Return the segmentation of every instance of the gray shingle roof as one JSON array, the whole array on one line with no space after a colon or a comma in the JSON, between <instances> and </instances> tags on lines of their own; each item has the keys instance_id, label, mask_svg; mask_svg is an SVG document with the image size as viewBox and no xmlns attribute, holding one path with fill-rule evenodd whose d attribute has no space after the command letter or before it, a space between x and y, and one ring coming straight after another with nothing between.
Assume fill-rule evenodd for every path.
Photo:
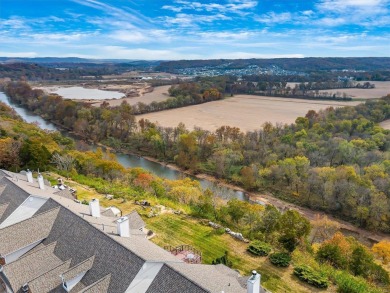
<instances>
[{"instance_id":1,"label":"gray shingle roof","mask_svg":"<svg viewBox=\"0 0 390 293\"><path fill-rule=\"evenodd\" d=\"M1 185L0 188L0 197L1 195L5 189L6 187L6 185ZM1 178L0 177L0 179L1 179Z\"/></svg>"},{"instance_id":2,"label":"gray shingle roof","mask_svg":"<svg viewBox=\"0 0 390 293\"><path fill-rule=\"evenodd\" d=\"M28 282L31 292L49 292L59 286L62 282L60 275L69 268L71 261L72 260L67 260L49 271L48 271L34 279Z\"/></svg>"},{"instance_id":3,"label":"gray shingle roof","mask_svg":"<svg viewBox=\"0 0 390 293\"><path fill-rule=\"evenodd\" d=\"M211 292L219 292L223 291L226 293L234 293L239 292L245 290L238 281L239 274L225 266L218 266L202 264L196 265L189 265L185 263L170 263L167 265L184 276L190 276L191 280L196 283L200 286L206 289Z\"/></svg>"},{"instance_id":4,"label":"gray shingle roof","mask_svg":"<svg viewBox=\"0 0 390 293\"><path fill-rule=\"evenodd\" d=\"M48 237L44 240L44 244L48 244L57 240L57 244L54 252L63 261L72 258L71 266L75 266L82 261L94 255L95 255L94 264L81 281L88 286L105 276L111 273L111 280L109 288L110 293L121 293L125 291L143 265L144 260L89 223L81 217L77 216L65 207L61 207L50 233ZM46 205L59 204L50 198L42 208Z\"/></svg>"},{"instance_id":5,"label":"gray shingle roof","mask_svg":"<svg viewBox=\"0 0 390 293\"><path fill-rule=\"evenodd\" d=\"M8 183L13 182L8 179L8 177L3 177L0 181L0 185L6 185L6 187L3 192L0 196L0 205L5 203L9 204L8 205L7 209L3 212L3 214L0 218L0 223L2 223L17 207L23 203L25 199L29 196L29 193L28 193L19 187L15 184L10 184Z\"/></svg>"},{"instance_id":6,"label":"gray shingle roof","mask_svg":"<svg viewBox=\"0 0 390 293\"><path fill-rule=\"evenodd\" d=\"M200 293L211 292L204 289L193 282L185 278L173 269L168 266L164 264L155 278L146 292L147 293L167 293L165 292L174 293Z\"/></svg>"},{"instance_id":7,"label":"gray shingle roof","mask_svg":"<svg viewBox=\"0 0 390 293\"><path fill-rule=\"evenodd\" d=\"M46 238L49 234L52 228L54 222L59 212L59 208L56 208L44 213L40 214L28 219L7 227L0 229L0 255L6 255L40 240Z\"/></svg>"},{"instance_id":8,"label":"gray shingle roof","mask_svg":"<svg viewBox=\"0 0 390 293\"><path fill-rule=\"evenodd\" d=\"M85 272L91 269L93 265L95 256L93 256L91 257L71 268L62 274L64 281L67 281L72 279L82 272Z\"/></svg>"},{"instance_id":9,"label":"gray shingle roof","mask_svg":"<svg viewBox=\"0 0 390 293\"><path fill-rule=\"evenodd\" d=\"M109 274L104 277L98 280L78 293L96 293L109 292L108 290L110 282L111 276L111 274Z\"/></svg>"},{"instance_id":10,"label":"gray shingle roof","mask_svg":"<svg viewBox=\"0 0 390 293\"><path fill-rule=\"evenodd\" d=\"M142 218L141 217L136 210L135 210L130 213L124 216L127 216L129 220L129 223L130 229L137 229L144 228L146 225Z\"/></svg>"},{"instance_id":11,"label":"gray shingle roof","mask_svg":"<svg viewBox=\"0 0 390 293\"><path fill-rule=\"evenodd\" d=\"M0 219L7 208L8 207L8 203L4 203L0 205Z\"/></svg>"},{"instance_id":12,"label":"gray shingle roof","mask_svg":"<svg viewBox=\"0 0 390 293\"><path fill-rule=\"evenodd\" d=\"M54 255L54 250L56 243L52 243L52 244L44 247L34 253L29 254L26 256L24 256L13 262L4 266L4 270L12 287L15 292L19 290L21 286L39 276L43 273L43 269L46 271L50 270L63 263L59 258Z\"/></svg>"},{"instance_id":13,"label":"gray shingle roof","mask_svg":"<svg viewBox=\"0 0 390 293\"><path fill-rule=\"evenodd\" d=\"M147 292L185 292L212 292L215 287L219 293L224 288L226 279L230 279L232 288L237 288L237 293L246 291L235 286L234 271L193 265L185 264L172 255L141 236L133 234L128 238L119 237L116 232L116 226L112 218L104 217L96 218L89 216L88 206L76 203L74 201L56 194L56 190L51 188L40 190L36 183L32 184L23 179L21 174L16 174L21 178L17 180L0 171L0 186L3 180L7 186L0 196L0 205L6 213L12 212L31 194L49 199L39 209L32 218L23 221L0 230L0 254L3 250L8 253L42 239L44 241L15 262L15 266L21 266L23 258L30 259L44 248L49 249L52 243L54 248L52 256L47 257L48 261L52 257L58 259L49 265L44 264L36 270L36 277L26 281L30 281L30 288L34 287L35 292L65 292L61 285L61 275L70 278L82 271L89 269L80 282L70 292L122 293L126 291L143 266L146 260L165 262L151 284ZM145 223L135 211L128 215L131 231L144 227ZM210 286L211 281L217 279L224 274L222 287L217 286L218 282ZM5 203L9 205L5 208L1 205ZM200 271L206 271L208 276L204 277L205 273ZM105 230L101 231L104 224ZM196 276L191 274L201 274Z\"/></svg>"},{"instance_id":14,"label":"gray shingle roof","mask_svg":"<svg viewBox=\"0 0 390 293\"><path fill-rule=\"evenodd\" d=\"M65 190L60 190L54 193L58 195L69 199L74 200L75 198L72 194L68 189L63 189Z\"/></svg>"}]
</instances>

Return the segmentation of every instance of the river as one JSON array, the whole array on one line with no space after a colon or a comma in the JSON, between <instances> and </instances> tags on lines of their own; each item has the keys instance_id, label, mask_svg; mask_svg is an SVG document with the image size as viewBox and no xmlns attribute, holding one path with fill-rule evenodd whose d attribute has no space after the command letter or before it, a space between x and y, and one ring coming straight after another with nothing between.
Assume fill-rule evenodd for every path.
<instances>
[{"instance_id":1,"label":"river","mask_svg":"<svg viewBox=\"0 0 390 293\"><path fill-rule=\"evenodd\" d=\"M116 160L125 167L140 167L160 177L172 180L181 179L185 177L190 177L191 179L199 181L203 189L207 189L208 188L221 197L225 199L233 198L237 198L241 200L248 200L248 198L244 192L233 189L223 185L219 185L212 181L205 179L200 179L189 175L164 165L135 155L116 153ZM60 130L53 124L45 120L39 116L10 101L10 99L2 92L0 92L0 101L11 107L28 123L35 123L42 129L53 131L60 131L63 135L70 136L65 132ZM91 145L92 150L97 147ZM73 137L70 138L77 140Z\"/></svg>"}]
</instances>

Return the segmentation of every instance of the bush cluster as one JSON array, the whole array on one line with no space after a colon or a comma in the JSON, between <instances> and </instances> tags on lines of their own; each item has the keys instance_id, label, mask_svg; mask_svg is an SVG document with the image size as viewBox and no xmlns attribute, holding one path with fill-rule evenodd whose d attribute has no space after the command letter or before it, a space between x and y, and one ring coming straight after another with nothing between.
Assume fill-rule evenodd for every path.
<instances>
[{"instance_id":1,"label":"bush cluster","mask_svg":"<svg viewBox=\"0 0 390 293\"><path fill-rule=\"evenodd\" d=\"M281 267L288 267L290 263L291 259L291 256L287 253L282 252L278 253L275 253L271 254L269 258L271 263L276 266Z\"/></svg>"},{"instance_id":2,"label":"bush cluster","mask_svg":"<svg viewBox=\"0 0 390 293\"><path fill-rule=\"evenodd\" d=\"M310 267L305 265L301 265L294 268L294 275L295 275L301 280L305 282L318 288L327 288L329 284L329 282L328 277L324 274L318 271L317 271Z\"/></svg>"},{"instance_id":3,"label":"bush cluster","mask_svg":"<svg viewBox=\"0 0 390 293\"><path fill-rule=\"evenodd\" d=\"M255 255L262 256L267 256L270 252L272 249L272 247L267 243L260 241L252 241L246 250Z\"/></svg>"}]
</instances>

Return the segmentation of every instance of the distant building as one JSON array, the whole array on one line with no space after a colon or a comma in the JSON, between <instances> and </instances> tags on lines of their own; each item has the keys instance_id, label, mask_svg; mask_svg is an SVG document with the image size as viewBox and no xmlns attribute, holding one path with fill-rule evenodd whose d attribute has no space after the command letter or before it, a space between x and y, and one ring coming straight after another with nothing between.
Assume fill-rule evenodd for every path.
<instances>
[{"instance_id":1,"label":"distant building","mask_svg":"<svg viewBox=\"0 0 390 293\"><path fill-rule=\"evenodd\" d=\"M101 209L98 200L93 200L87 205L83 205L57 189L50 187L40 174L38 180L32 178L31 171L20 174L0 170L0 293L23 292L37 293L54 292L95 292L100 293L177 292L183 293L212 292L238 293L243 292L258 293L260 286L260 275L255 272L249 279L241 277L237 272L223 265L187 264L145 238L144 228L145 224L136 211L124 216L119 215L117 208Z\"/></svg>"}]
</instances>

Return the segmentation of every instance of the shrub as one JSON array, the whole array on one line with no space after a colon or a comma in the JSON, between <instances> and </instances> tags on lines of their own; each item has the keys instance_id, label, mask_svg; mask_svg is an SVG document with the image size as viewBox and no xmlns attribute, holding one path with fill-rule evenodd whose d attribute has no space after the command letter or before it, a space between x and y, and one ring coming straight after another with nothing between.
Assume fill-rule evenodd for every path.
<instances>
[{"instance_id":1,"label":"shrub","mask_svg":"<svg viewBox=\"0 0 390 293\"><path fill-rule=\"evenodd\" d=\"M329 284L328 278L327 277L324 273L317 271L310 267L305 265L301 265L303 266L298 266L294 268L294 275L295 275L301 280L305 282L318 288L327 288Z\"/></svg>"},{"instance_id":2,"label":"shrub","mask_svg":"<svg viewBox=\"0 0 390 293\"><path fill-rule=\"evenodd\" d=\"M229 259L228 251L225 251L225 253L222 257L218 258L217 258L214 260L212 262L213 265L222 264L223 264L229 267L232 267L232 263Z\"/></svg>"},{"instance_id":3,"label":"shrub","mask_svg":"<svg viewBox=\"0 0 390 293\"><path fill-rule=\"evenodd\" d=\"M390 283L389 273L381 266L375 263L372 263L368 269L369 269L369 279L378 284L387 285L389 285Z\"/></svg>"},{"instance_id":4,"label":"shrub","mask_svg":"<svg viewBox=\"0 0 390 293\"><path fill-rule=\"evenodd\" d=\"M316 255L319 262L324 263L322 262L327 262L331 264L333 267L342 269L346 269L348 266L348 261L347 257L342 251L339 246L335 245L331 243L326 243L322 245L321 245Z\"/></svg>"},{"instance_id":5,"label":"shrub","mask_svg":"<svg viewBox=\"0 0 390 293\"><path fill-rule=\"evenodd\" d=\"M338 287L337 290L338 293L376 293L381 291L377 290L371 287L363 278L359 277L355 277L346 272L341 272L337 274L336 273L335 281Z\"/></svg>"},{"instance_id":6,"label":"shrub","mask_svg":"<svg viewBox=\"0 0 390 293\"><path fill-rule=\"evenodd\" d=\"M272 247L267 243L260 241L252 241L246 250L255 255L263 256L267 256L270 252L272 249Z\"/></svg>"},{"instance_id":7,"label":"shrub","mask_svg":"<svg viewBox=\"0 0 390 293\"><path fill-rule=\"evenodd\" d=\"M276 266L281 267L288 267L290 263L291 259L291 256L287 253L279 252L281 253L275 253L271 254L269 258L271 263Z\"/></svg>"}]
</instances>

